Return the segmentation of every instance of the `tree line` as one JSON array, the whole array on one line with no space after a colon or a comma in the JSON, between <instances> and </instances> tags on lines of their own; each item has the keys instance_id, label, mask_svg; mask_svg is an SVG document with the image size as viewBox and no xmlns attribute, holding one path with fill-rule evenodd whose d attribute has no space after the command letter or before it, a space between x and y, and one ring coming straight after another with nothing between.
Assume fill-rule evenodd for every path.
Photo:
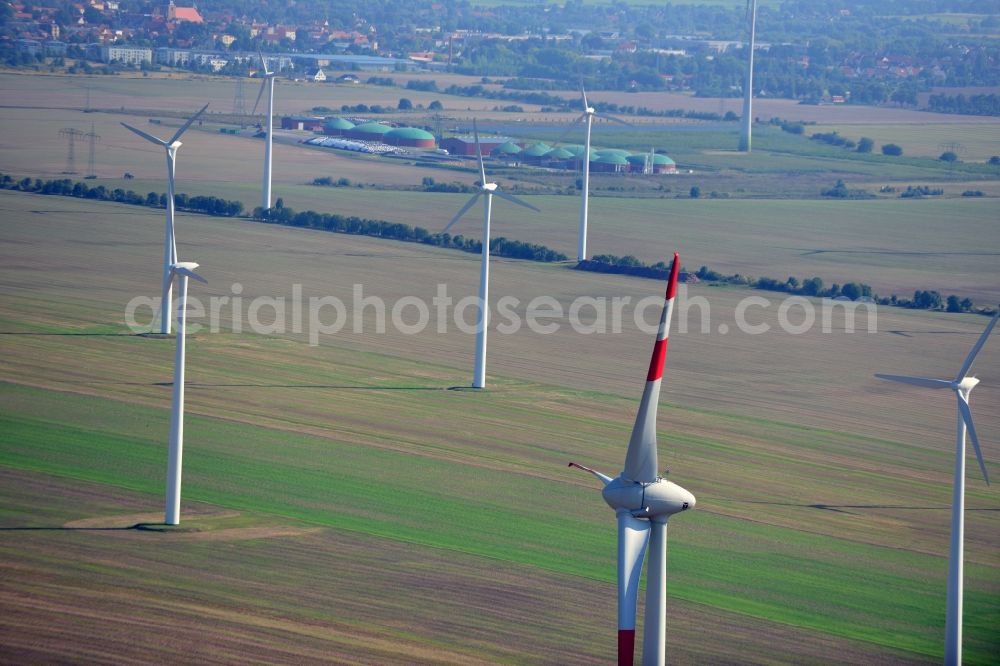
<instances>
[{"instance_id":1,"label":"tree line","mask_svg":"<svg viewBox=\"0 0 1000 666\"><path fill-rule=\"evenodd\" d=\"M725 275L702 265L694 274L681 270L687 280L691 274L701 281L748 286L759 289L820 297L872 298L878 304L920 309L991 314L996 311L975 306L971 299L950 295L944 298L937 290L917 290L911 300L893 294L887 298L874 295L869 285L862 283L833 284L827 288L819 276L800 280L792 276L783 281L767 277L755 278L739 274ZM255 208L248 218L255 221L417 243L477 253L482 251L482 241L446 233L432 233L423 227L372 219L310 211L295 212L279 198L272 209ZM0 189L81 198L159 208L166 207L166 194L150 192L145 197L133 191L99 185L93 187L67 179L44 180L27 177L19 179L0 173ZM663 262L646 264L633 256L597 255L575 265L576 270L627 275L662 280L668 278L670 266ZM567 256L542 245L498 237L490 240L490 254L502 257L545 262L567 261ZM235 217L243 214L243 202L227 200L212 196L189 196L179 192L175 197L176 209L216 216Z\"/></svg>"},{"instance_id":2,"label":"tree line","mask_svg":"<svg viewBox=\"0 0 1000 666\"><path fill-rule=\"evenodd\" d=\"M150 192L145 195L133 191L120 188L111 189L101 185L91 187L85 183L68 179L43 180L26 177L18 179L6 174L0 174L0 189L14 190L33 193L66 196L103 201L107 201L158 208L165 208L167 204L167 194ZM175 209L217 216L233 217L243 214L243 204L239 201L227 200L213 196L191 196L179 192L175 196Z\"/></svg>"},{"instance_id":3,"label":"tree line","mask_svg":"<svg viewBox=\"0 0 1000 666\"><path fill-rule=\"evenodd\" d=\"M423 227L387 221L311 211L296 212L284 205L280 197L273 208L256 207L251 214L252 219L264 222L350 234L412 242L475 253L482 252L482 241L446 233L432 233ZM490 239L490 252L496 256L544 262L566 261L566 255L555 251L546 246L498 237Z\"/></svg>"},{"instance_id":4,"label":"tree line","mask_svg":"<svg viewBox=\"0 0 1000 666\"><path fill-rule=\"evenodd\" d=\"M937 112L969 115L1000 116L1000 95L992 94L978 94L967 97L962 94L955 95L931 94L928 100L928 110Z\"/></svg>"},{"instance_id":5,"label":"tree line","mask_svg":"<svg viewBox=\"0 0 1000 666\"><path fill-rule=\"evenodd\" d=\"M248 218L258 221L344 233L419 243L477 253L482 251L481 241L458 235L433 233L422 227L379 220L306 211L296 213L279 198L272 209L255 208ZM166 208L167 194L151 192L144 196L131 190L110 189L102 185L91 187L84 183L67 179L45 180L27 177L17 179L10 175L0 173L0 189L51 195L65 196L159 208ZM502 257L545 262L566 261L566 255L544 246L501 237L490 240L490 253ZM227 200L212 196L192 196L177 192L174 205L177 209L214 216L234 217L243 215L243 202Z\"/></svg>"},{"instance_id":6,"label":"tree line","mask_svg":"<svg viewBox=\"0 0 1000 666\"><path fill-rule=\"evenodd\" d=\"M746 286L757 289L787 293L805 296L832 298L845 297L849 299L869 298L877 304L915 309L942 310L949 312L971 312L993 315L997 310L975 306L971 299L950 295L946 297L936 290L917 290L912 298L904 298L893 294L885 298L874 294L870 285L856 282L841 284L834 283L827 287L821 277L799 278L791 276L784 280L767 277L756 278L736 273L728 276L702 265L696 272L690 272L682 267L679 272L682 280ZM580 262L574 267L578 270L602 273L621 274L663 280L669 276L670 266L662 261L648 265L633 256L598 255Z\"/></svg>"}]
</instances>

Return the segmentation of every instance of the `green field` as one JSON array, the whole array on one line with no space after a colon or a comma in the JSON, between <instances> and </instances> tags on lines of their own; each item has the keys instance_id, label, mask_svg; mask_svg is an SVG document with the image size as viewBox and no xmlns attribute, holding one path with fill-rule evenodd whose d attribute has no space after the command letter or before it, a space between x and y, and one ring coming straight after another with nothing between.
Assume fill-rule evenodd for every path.
<instances>
[{"instance_id":1,"label":"green field","mask_svg":"<svg viewBox=\"0 0 1000 666\"><path fill-rule=\"evenodd\" d=\"M513 298L522 321L533 298L550 295L564 310L555 333L501 332L497 314L491 324L487 392L469 391L474 339L451 323L410 335L391 324L392 305L414 296L429 304L443 286L454 303L477 292L478 255L414 244L187 214L177 217L179 257L199 262L209 285L192 284L192 296L221 304L219 332L195 314L189 339L183 524L169 530L160 523L174 340L133 334L124 324L130 299L159 294L163 210L0 190L0 641L2 662L533 664L607 664L615 654L614 519L589 476L566 468L571 459L614 475L620 467L653 340L634 321L640 299L662 295L660 282L575 271L568 265L493 259L490 296ZM984 317L879 307L876 320L860 315L852 333L842 312L798 335L783 329L781 294L692 283L681 288L659 417L660 465L698 497L698 509L670 523L667 658L674 663L830 663L933 663L942 657L954 417L952 402L875 380L874 371L950 376L985 325ZM619 135L594 127L595 145L665 146L694 172L652 183L595 175L590 250L660 261L678 249L685 266L761 276L868 282L882 294L932 288L994 305L1000 298L997 172L978 164L947 168L930 158L858 156L765 126L750 157L731 152L736 130L686 123ZM177 126L177 107L230 111L234 82L210 78L0 77L9 105L0 108L0 171L20 177L63 178L67 149L58 129L95 126L99 177L88 184L163 192L163 155L118 125L122 120L166 136ZM468 195L415 192L423 177L472 183L475 173L308 149L286 136L275 145L275 192L288 206L442 228ZM969 460L966 526L965 658L968 664L992 664L1000 650L1000 501ZM248 209L259 204L261 140L221 135L212 117L185 137L178 164L178 191L240 199ZM497 180L543 210L528 216L496 201L493 233L575 254L578 197L570 196L573 174L498 169ZM973 368L982 379L973 406L988 468L996 475L1000 429L1000 345L991 339ZM280 112L428 96L396 88L283 85ZM310 315L277 326L275 304L251 311L256 298L291 299L295 293L347 303L345 328L310 341ZM930 184L947 192L941 199L830 201L816 196L840 177L874 192L883 185ZM591 333L576 332L566 310L581 296L598 305L624 300L620 327L597 333L594 309L579 313ZM452 118L510 122L489 100L441 97ZM748 296L763 297L745 316L770 332L744 333L736 311ZM871 136L933 140L871 119ZM378 307L354 304L357 289L386 303L387 331L380 331ZM331 188L308 185L316 176L345 177L366 187ZM455 232L478 238L480 217L471 211ZM87 85L96 104L104 112L81 113ZM956 121L958 134L995 125ZM86 169L86 144L77 144L77 168ZM855 108L844 135L867 117ZM969 187L986 191L983 198L959 197ZM554 131L525 124L525 136Z\"/></svg>"}]
</instances>

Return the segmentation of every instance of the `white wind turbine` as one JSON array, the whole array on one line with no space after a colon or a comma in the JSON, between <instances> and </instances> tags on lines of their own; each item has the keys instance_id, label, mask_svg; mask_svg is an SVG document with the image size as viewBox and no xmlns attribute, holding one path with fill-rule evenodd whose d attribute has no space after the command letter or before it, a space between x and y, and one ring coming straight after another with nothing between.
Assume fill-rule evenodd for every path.
<instances>
[{"instance_id":1,"label":"white wind turbine","mask_svg":"<svg viewBox=\"0 0 1000 666\"><path fill-rule=\"evenodd\" d=\"M753 65L755 44L756 0L747 0L747 19L749 26L749 33L747 67L744 85L744 95L741 132L739 146L739 152L751 152L752 114Z\"/></svg>"},{"instance_id":2,"label":"white wind turbine","mask_svg":"<svg viewBox=\"0 0 1000 666\"><path fill-rule=\"evenodd\" d=\"M949 666L961 665L962 649L963 584L964 556L964 514L966 435L971 439L977 459L985 481L989 485L988 476L972 417L969 402L970 392L979 382L978 378L966 376L972 364L1000 317L999 311L986 327L953 380L883 374L874 375L879 378L932 389L950 389L954 391L957 399L957 423L952 505L951 534L947 588L945 643L945 663Z\"/></svg>"},{"instance_id":3,"label":"white wind turbine","mask_svg":"<svg viewBox=\"0 0 1000 666\"><path fill-rule=\"evenodd\" d=\"M679 257L675 252L656 341L650 363L645 387L627 451L623 471L614 479L575 462L568 465L590 472L604 484L603 498L616 511L618 527L618 666L633 665L638 588L646 547L651 551L647 574L646 607L643 636L642 661L643 666L662 666L665 662L666 609L666 549L667 521L672 515L694 507L697 502L691 492L657 475L656 415L679 269Z\"/></svg>"},{"instance_id":4,"label":"white wind turbine","mask_svg":"<svg viewBox=\"0 0 1000 666\"><path fill-rule=\"evenodd\" d=\"M262 206L266 211L271 208L272 153L273 133L273 117L274 83L277 73L268 71L265 58L259 53L261 63L264 73L264 78L251 115L255 115L262 95L266 87L268 94L265 151L262 192Z\"/></svg>"},{"instance_id":5,"label":"white wind turbine","mask_svg":"<svg viewBox=\"0 0 1000 666\"><path fill-rule=\"evenodd\" d=\"M482 238L481 272L479 294L479 319L477 325L477 336L472 387L478 389L485 388L486 346L487 342L489 262L490 256L490 232L492 199L494 195L530 209L539 212L537 208L513 196L500 191L497 184L487 182L476 122L473 120L475 138L480 177L479 191L458 211L441 233L447 232L476 202L480 196L485 195L484 204L484 218Z\"/></svg>"},{"instance_id":6,"label":"white wind turbine","mask_svg":"<svg viewBox=\"0 0 1000 666\"><path fill-rule=\"evenodd\" d=\"M179 140L181 136L191 125L207 108L207 104L186 121L174 134L169 141L164 141L126 123L120 123L126 128L147 140L165 148L166 153L168 186L166 206L166 224L162 281L164 298L161 302L159 314L161 329L161 334L170 334L171 328L170 306L172 294L170 268L177 260L174 219L175 215L174 184L175 168L177 151L182 144Z\"/></svg>"},{"instance_id":7,"label":"white wind turbine","mask_svg":"<svg viewBox=\"0 0 1000 666\"><path fill-rule=\"evenodd\" d=\"M170 265L170 282L176 277L180 280L177 313L178 321L177 332L169 441L166 492L165 525L179 525L180 517L181 483L183 447L185 359L186 325L186 302L189 277L204 283L208 281L193 271L199 264L192 262L176 262ZM163 291L165 301L167 289Z\"/></svg>"},{"instance_id":8,"label":"white wind turbine","mask_svg":"<svg viewBox=\"0 0 1000 666\"><path fill-rule=\"evenodd\" d=\"M587 236L589 193L589 169L592 123L595 116L627 126L631 126L631 124L612 116L596 112L595 108L590 106L583 86L581 86L581 92L583 108L582 114L574 120L573 124L583 121L586 127L586 135L584 149L582 156L583 182L579 226L578 253L578 261L583 261L587 259ZM559 137L559 141L572 129L572 125Z\"/></svg>"}]
</instances>

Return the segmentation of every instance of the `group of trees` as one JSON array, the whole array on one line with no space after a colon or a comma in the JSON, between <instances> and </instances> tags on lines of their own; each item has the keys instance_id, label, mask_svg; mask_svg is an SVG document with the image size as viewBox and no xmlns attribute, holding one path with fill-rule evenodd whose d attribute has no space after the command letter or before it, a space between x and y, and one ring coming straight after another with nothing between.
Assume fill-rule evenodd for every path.
<instances>
[{"instance_id":1,"label":"group of trees","mask_svg":"<svg viewBox=\"0 0 1000 666\"><path fill-rule=\"evenodd\" d=\"M985 94L966 96L962 94L955 95L931 94L928 101L928 109L937 112L958 114L992 116L1000 116L1000 95L992 94Z\"/></svg>"},{"instance_id":2,"label":"group of trees","mask_svg":"<svg viewBox=\"0 0 1000 666\"><path fill-rule=\"evenodd\" d=\"M868 137L862 137L857 141L841 136L837 131L825 132L818 132L811 135L809 139L830 145L842 147L849 150L854 150L859 153L872 153L875 144L874 140ZM881 150L884 155L891 156L901 156L903 152L902 148L895 144L889 143L882 146ZM788 123L781 125L784 130L798 134L802 132L801 125Z\"/></svg>"},{"instance_id":3,"label":"group of trees","mask_svg":"<svg viewBox=\"0 0 1000 666\"><path fill-rule=\"evenodd\" d=\"M874 198L874 195L862 189L849 188L842 179L838 179L835 185L831 188L825 189L820 192L821 196L830 198L851 199L865 199Z\"/></svg>"}]
</instances>

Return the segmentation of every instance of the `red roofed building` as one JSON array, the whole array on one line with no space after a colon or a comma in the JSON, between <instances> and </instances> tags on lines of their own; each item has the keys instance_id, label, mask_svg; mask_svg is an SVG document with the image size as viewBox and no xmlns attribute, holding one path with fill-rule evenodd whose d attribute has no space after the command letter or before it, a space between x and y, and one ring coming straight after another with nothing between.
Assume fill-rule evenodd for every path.
<instances>
[{"instance_id":1,"label":"red roofed building","mask_svg":"<svg viewBox=\"0 0 1000 666\"><path fill-rule=\"evenodd\" d=\"M199 24L204 23L203 18L195 7L177 7L172 0L171 0L167 9L167 20L177 22L190 22Z\"/></svg>"}]
</instances>

